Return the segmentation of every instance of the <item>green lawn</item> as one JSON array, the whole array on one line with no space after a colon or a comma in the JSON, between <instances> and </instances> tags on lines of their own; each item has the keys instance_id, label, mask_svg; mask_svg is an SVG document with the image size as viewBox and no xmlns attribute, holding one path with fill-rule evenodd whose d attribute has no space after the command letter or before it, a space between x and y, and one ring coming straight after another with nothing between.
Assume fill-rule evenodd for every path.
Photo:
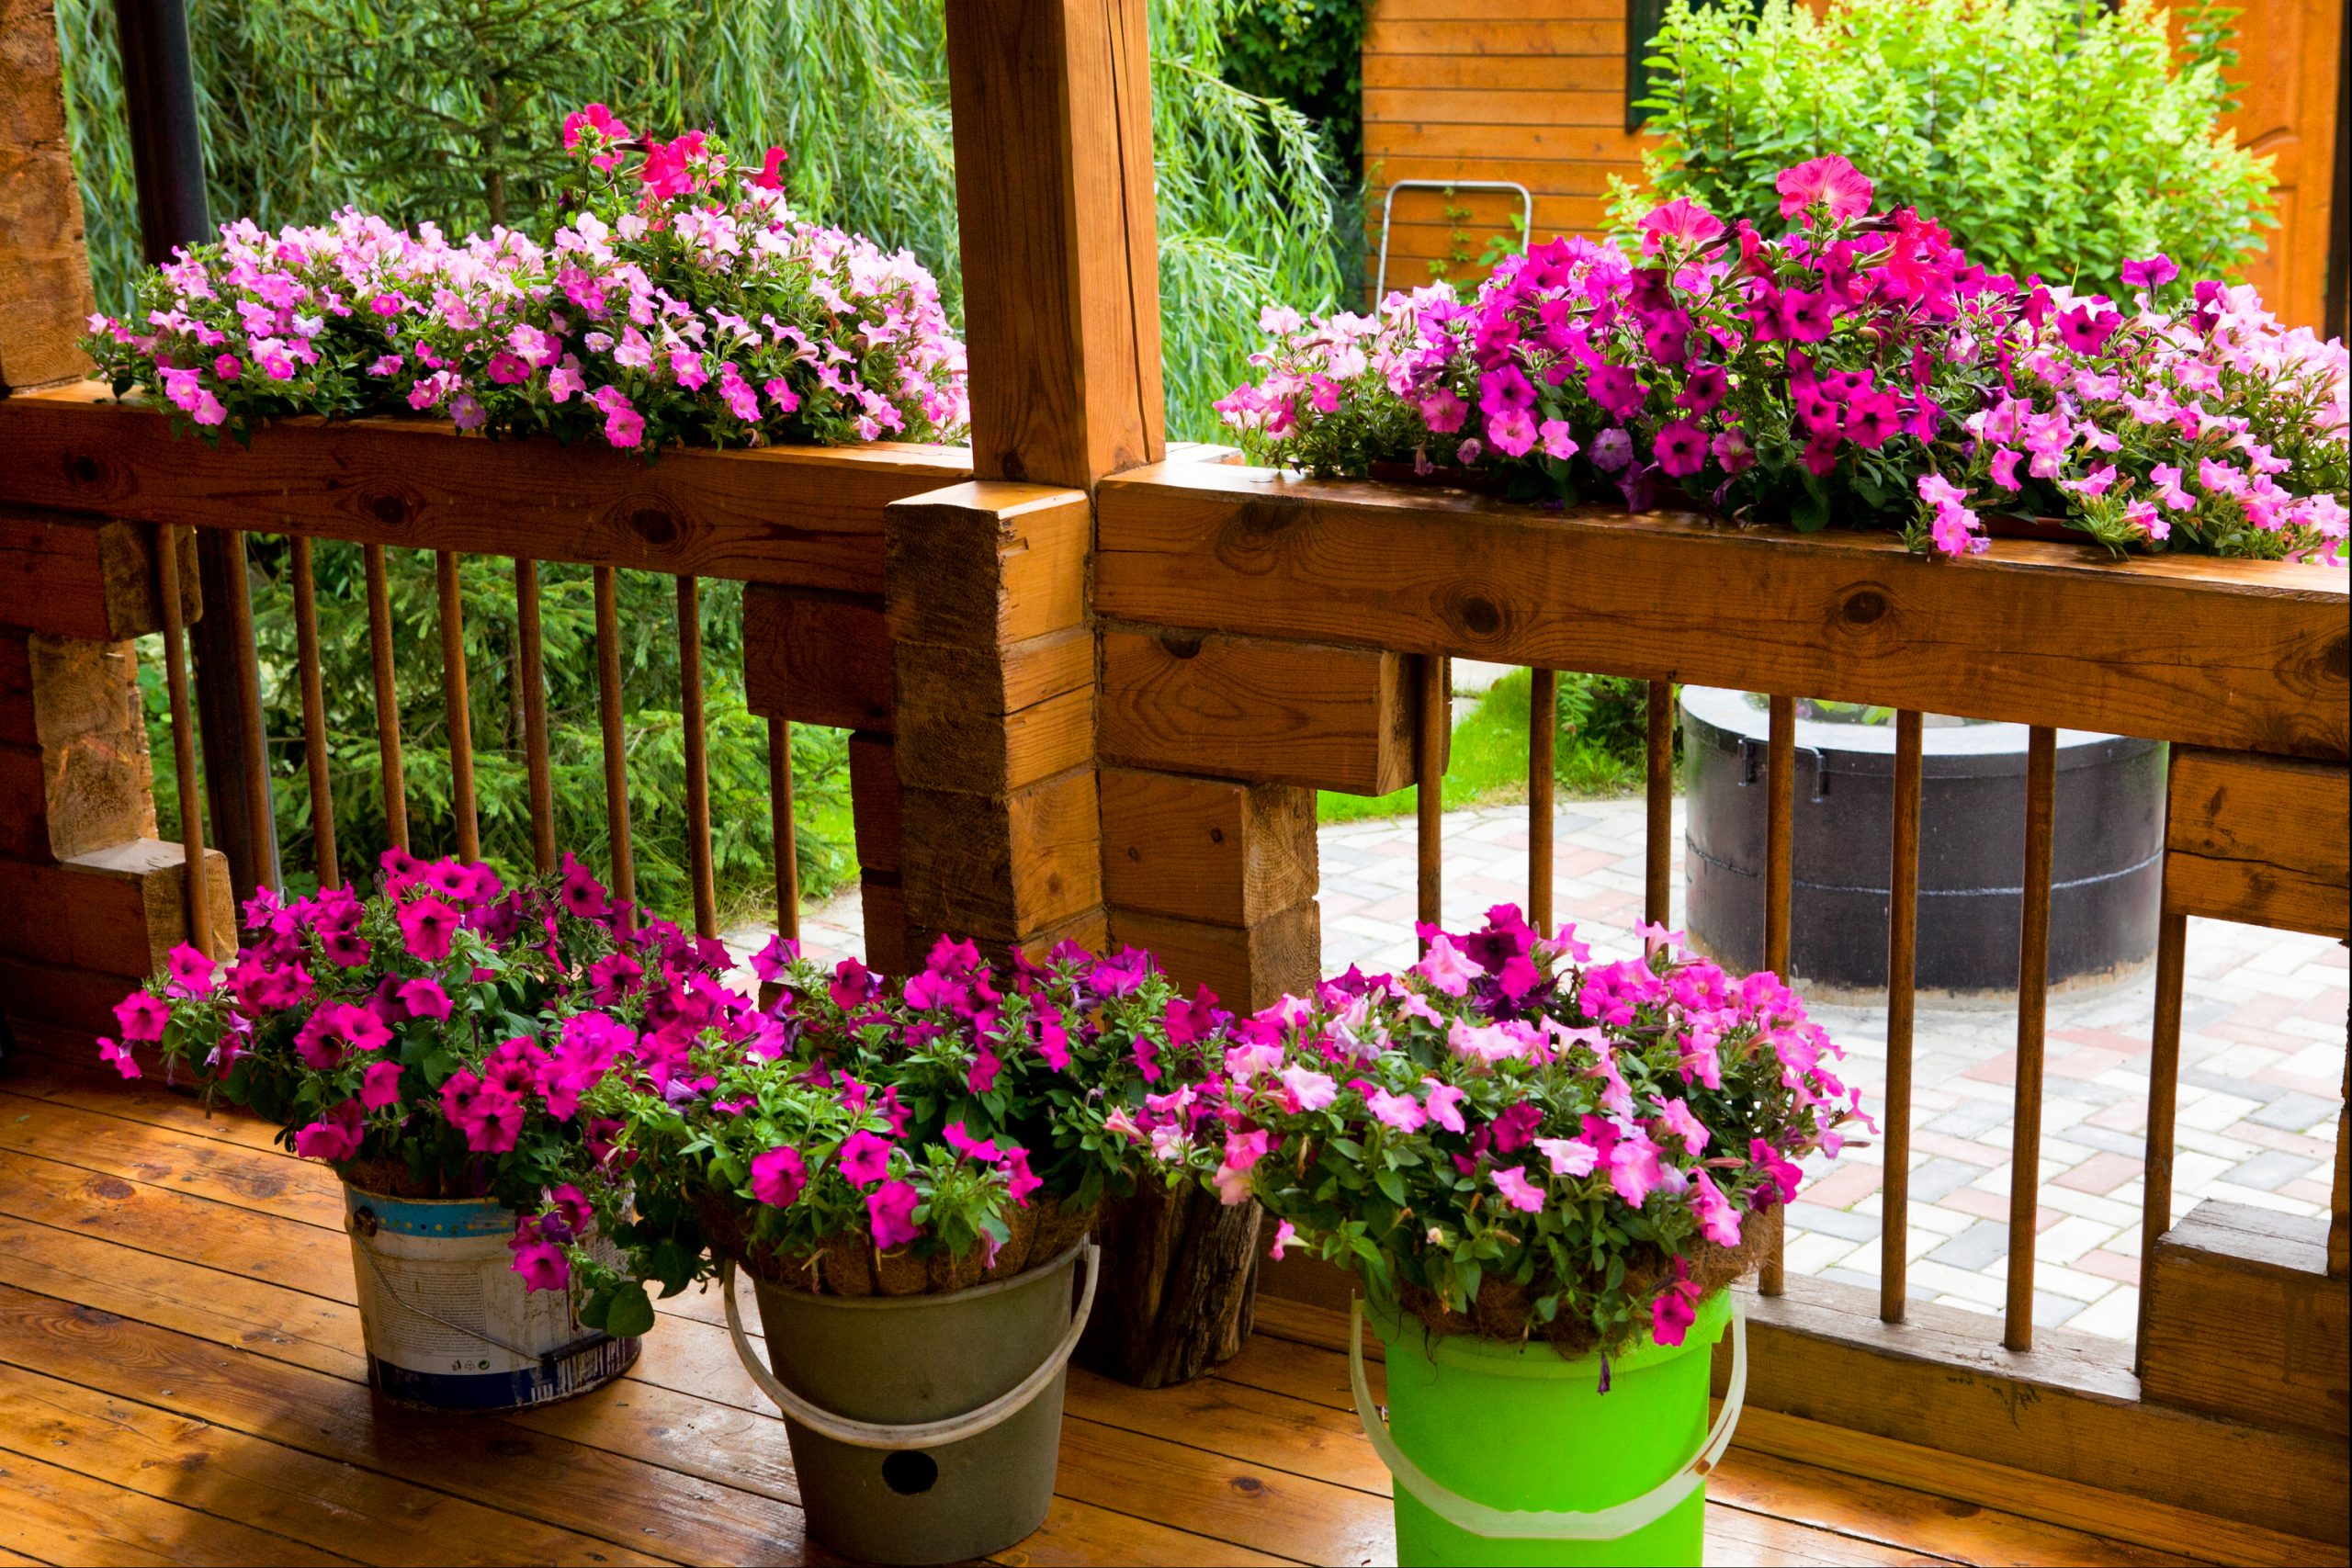
<instances>
[{"instance_id":1,"label":"green lawn","mask_svg":"<svg viewBox=\"0 0 2352 1568\"><path fill-rule=\"evenodd\" d=\"M1556 747L1555 788L1560 797L1587 798L1623 795L1641 787L1643 773L1640 683L1565 674L1560 680L1560 737ZM1444 781L1444 807L1449 810L1523 799L1527 789L1532 675L1521 668L1501 679L1453 728L1450 763ZM1372 798L1323 791L1318 799L1318 818L1328 823L1413 814L1417 807L1417 785Z\"/></svg>"}]
</instances>

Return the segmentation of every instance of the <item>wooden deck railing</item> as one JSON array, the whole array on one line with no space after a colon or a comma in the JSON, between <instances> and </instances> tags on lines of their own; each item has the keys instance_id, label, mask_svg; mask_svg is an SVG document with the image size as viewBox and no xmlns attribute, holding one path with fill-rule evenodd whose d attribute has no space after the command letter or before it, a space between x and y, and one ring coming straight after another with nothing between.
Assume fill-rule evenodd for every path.
<instances>
[{"instance_id":1,"label":"wooden deck railing","mask_svg":"<svg viewBox=\"0 0 2352 1568\"><path fill-rule=\"evenodd\" d=\"M863 628L886 642L859 660L834 649L787 682L768 663L746 671L751 706L767 716L778 927L797 935L798 897L790 772L790 724L837 716L825 687L845 673L890 664L880 613L886 507L969 475L963 448L909 445L668 455L651 466L616 453L459 438L449 427L423 422L289 423L257 433L251 450L217 450L171 431L164 415L86 385L0 400L8 461L0 501L28 517L122 519L149 527L161 580L178 574L186 527L287 536L311 822L321 884L341 884L312 559L314 542L338 539L362 547L383 814L391 844L410 848L412 810L393 662L389 549L433 551L451 791L445 839L469 862L481 855L459 572L464 556L503 555L514 560L516 674L535 870L554 870L559 852L549 753L538 569L543 560L583 564L593 569L595 663L612 891L621 904L637 905L616 572L657 571L675 580L689 886L698 934L718 935L704 699L700 578L728 575L759 585L745 612L753 621L787 614L797 599L870 607ZM186 866L206 863L203 790L191 738L197 722L243 728L247 715L195 712L179 604L168 603L161 620ZM895 821L878 817L880 787L851 785L863 856L896 868ZM265 749L256 743L230 749L247 772L237 797L270 810ZM207 876L184 877L188 931L219 929ZM905 941L880 897L869 945L896 955ZM6 625L42 626L39 607L29 602L0 614ZM234 627L244 660L256 657L250 615ZM266 867L236 867L240 887L268 878ZM266 821L247 837L272 842Z\"/></svg>"},{"instance_id":2,"label":"wooden deck railing","mask_svg":"<svg viewBox=\"0 0 2352 1568\"><path fill-rule=\"evenodd\" d=\"M2114 1461L2076 1423L2024 1417L2023 1401L2112 1401L2131 1371L2169 1393L2186 1384L2210 1390L2198 1407L2257 1418L2283 1382L2279 1366L2249 1378L2233 1399L2210 1397L2211 1379L2151 1365L2147 1318L2163 1281L2143 1275L2142 1337L2129 1364L2063 1333L2043 1356L2036 1348L2033 1287L2058 727L2113 730L2175 742L2169 857L2153 1039L2143 1259L2157 1258L2170 1224L2186 917L2192 912L2346 936L2352 626L2344 575L2298 566L2156 558L2119 562L2043 543L1998 543L1984 557L1952 563L1915 558L1892 538L1727 528L1693 520L1526 508L1458 491L1317 482L1240 467L1131 469L1099 491L1098 611L1116 625L1105 680L1114 688L1153 643L1178 649L1242 643L1250 649L1250 680L1237 682L1234 660L1193 655L1150 681L1148 707L1114 724L1106 716L1105 756L1141 751L1156 767L1255 780L1364 788L1336 769L1308 777L1251 735L1221 736L1200 719L1246 704L1252 684L1318 688L1364 745L1380 739L1376 717L1329 689L1328 671L1353 658L1413 661L1413 775L1419 784L1419 914L1440 919L1440 834L1451 655L1527 665L1534 670L1528 907L1548 931L1554 915L1550 732L1556 671L1633 676L1649 681L1645 913L1663 924L1668 908L1672 784L1670 692L1686 680L1769 693L1765 967L1788 974L1794 779L1794 701L1800 695L1896 706L1881 1286L1875 1302L1846 1286L1806 1282L1804 1309L1759 1320L1793 1337L1840 1341L1824 1357L1786 1347L1760 1362L1770 1404L1905 1438L1928 1410L1958 1417L1965 1399L1914 1402L1943 1377L2005 1384L2014 1418L1973 1438L1983 1458L2016 1461L2020 1450L2051 1474ZM1999 1346L2015 1359L1989 1362L1941 1323L1933 1333L1905 1334L1923 711L2022 722L2030 726L2006 1306ZM2171 1433L2166 1486L2211 1486L2193 1472L2220 1462L2220 1436ZM2343 1333L2345 1182L2335 1191L2334 1277L2309 1343ZM1858 1371L1856 1358L1919 1357L1897 1415L1882 1380ZM2283 1439L2297 1461L2344 1473L2341 1448ZM1781 1297L1787 1284L1777 1254L1764 1263L1759 1292ZM2294 1506L2299 1488L2257 1486L2266 1506ZM2340 1506L2311 1525L2340 1538ZM1122 713L1123 694L1106 688L1106 716ZM2233 1333L2225 1316L2211 1322L2216 1338Z\"/></svg>"}]
</instances>

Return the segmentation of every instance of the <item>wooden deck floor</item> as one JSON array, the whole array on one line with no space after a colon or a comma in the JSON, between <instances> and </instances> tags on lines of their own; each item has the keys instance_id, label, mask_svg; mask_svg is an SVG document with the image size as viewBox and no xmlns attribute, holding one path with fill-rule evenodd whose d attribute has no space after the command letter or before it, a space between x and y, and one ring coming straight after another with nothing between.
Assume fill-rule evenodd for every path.
<instances>
[{"instance_id":1,"label":"wooden deck floor","mask_svg":"<svg viewBox=\"0 0 2352 1568\"><path fill-rule=\"evenodd\" d=\"M548 1409L505 1417L430 1418L377 1404L368 1389L339 1196L327 1171L278 1152L260 1123L219 1116L152 1084L123 1085L88 1062L86 1042L36 1035L0 1074L0 1562L794 1562L822 1558L808 1543L782 1427L737 1365L709 1292L671 1303L633 1374L616 1386ZM1289 1303L1268 1302L1254 1343L1214 1378L1151 1394L1072 1374L1056 1506L1045 1529L1001 1559L1006 1562L1393 1562L1386 1476L1347 1410L1341 1319ZM1712 1482L1706 1543L1713 1562L2182 1562L2162 1551L1738 1449ZM2172 1537L2220 1553L2223 1535Z\"/></svg>"}]
</instances>

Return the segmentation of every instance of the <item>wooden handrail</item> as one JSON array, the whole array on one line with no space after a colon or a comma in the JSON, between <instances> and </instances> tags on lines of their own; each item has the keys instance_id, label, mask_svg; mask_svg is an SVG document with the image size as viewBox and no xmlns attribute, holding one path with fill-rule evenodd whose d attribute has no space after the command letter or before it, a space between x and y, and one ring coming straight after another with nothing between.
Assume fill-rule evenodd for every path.
<instances>
[{"instance_id":1,"label":"wooden handrail","mask_svg":"<svg viewBox=\"0 0 2352 1568\"><path fill-rule=\"evenodd\" d=\"M567 446L548 439L490 441L428 420L280 421L254 433L251 448L216 447L174 428L165 413L140 399L116 404L101 384L0 398L0 502L130 520L276 532L399 547L418 547L875 593L882 590L882 508L970 476L970 454L963 447L914 444L663 452L655 461L592 445Z\"/></svg>"},{"instance_id":2,"label":"wooden handrail","mask_svg":"<svg viewBox=\"0 0 2352 1568\"><path fill-rule=\"evenodd\" d=\"M1158 626L1455 655L1548 668L1724 685L2331 760L2352 757L2352 626L2344 571L2278 563L2168 556L2109 561L2086 546L2000 540L1985 555L1957 561L1923 559L1892 536L1731 527L1684 515L1542 510L1459 491L1309 480L1265 469L1170 463L1132 470L1100 485L1096 604L1102 614Z\"/></svg>"}]
</instances>

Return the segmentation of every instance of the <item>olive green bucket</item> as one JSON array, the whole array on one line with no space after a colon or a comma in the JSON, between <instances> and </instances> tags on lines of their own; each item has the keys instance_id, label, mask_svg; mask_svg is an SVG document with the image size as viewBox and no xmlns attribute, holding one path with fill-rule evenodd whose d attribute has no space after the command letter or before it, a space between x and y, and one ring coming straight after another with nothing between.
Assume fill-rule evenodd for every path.
<instances>
[{"instance_id":1,"label":"olive green bucket","mask_svg":"<svg viewBox=\"0 0 2352 1568\"><path fill-rule=\"evenodd\" d=\"M1464 1336L1431 1337L1417 1318L1375 1307L1374 1323L1387 1350L1387 1418L1374 1406L1363 1365L1361 1300L1351 1314L1351 1371L1357 1409L1368 1437L1393 1474L1397 1562L1401 1564L1700 1564L1706 1476L1728 1445L1745 1393L1746 1326L1727 1290L1702 1303L1681 1347L1647 1344L1609 1359L1610 1391L1600 1393L1600 1357L1565 1359L1541 1342L1527 1346ZM1736 1352L1727 1396L1712 1430L1707 1422L1712 1348L1729 1325Z\"/></svg>"},{"instance_id":2,"label":"olive green bucket","mask_svg":"<svg viewBox=\"0 0 2352 1568\"><path fill-rule=\"evenodd\" d=\"M754 1281L773 1373L743 1334L729 1261L720 1282L728 1325L746 1371L782 1410L809 1531L822 1545L849 1557L892 1564L924 1564L983 1558L1019 1542L1044 1523L1053 1495L1067 1365L1091 1314L1099 1273L1098 1248L1083 1241L1043 1265L968 1290L911 1296L826 1297ZM1083 1260L1087 1278L1074 1312L1072 1270Z\"/></svg>"}]
</instances>

